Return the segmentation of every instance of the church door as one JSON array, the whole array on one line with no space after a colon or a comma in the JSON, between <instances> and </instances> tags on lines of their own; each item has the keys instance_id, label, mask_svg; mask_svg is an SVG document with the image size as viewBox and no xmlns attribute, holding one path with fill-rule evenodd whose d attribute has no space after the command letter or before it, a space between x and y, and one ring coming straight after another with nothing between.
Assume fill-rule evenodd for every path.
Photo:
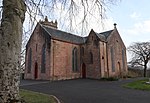
<instances>
[{"instance_id":1,"label":"church door","mask_svg":"<svg viewBox=\"0 0 150 103\"><path fill-rule=\"evenodd\" d=\"M38 65L36 61L35 66L35 71L34 78L37 79L38 77Z\"/></svg>"},{"instance_id":2,"label":"church door","mask_svg":"<svg viewBox=\"0 0 150 103\"><path fill-rule=\"evenodd\" d=\"M82 78L86 78L86 66L84 62L82 65Z\"/></svg>"}]
</instances>

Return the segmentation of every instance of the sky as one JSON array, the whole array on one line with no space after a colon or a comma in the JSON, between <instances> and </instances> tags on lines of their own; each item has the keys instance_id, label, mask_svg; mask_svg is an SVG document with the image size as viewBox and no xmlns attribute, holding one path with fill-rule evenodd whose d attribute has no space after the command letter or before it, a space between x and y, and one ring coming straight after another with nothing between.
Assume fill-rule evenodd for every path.
<instances>
[{"instance_id":1,"label":"sky","mask_svg":"<svg viewBox=\"0 0 150 103\"><path fill-rule=\"evenodd\" d=\"M98 27L96 23L97 22L91 22L93 20L89 19L91 23L92 24L90 28L95 30L93 31L100 32L113 29L114 28L113 24L116 23L117 23L117 28L126 46L127 47L133 43L136 42L145 42L150 41L150 12L149 14L150 6L150 0L115 0L117 1L121 1L114 5L110 5L109 9L106 10L107 19L105 19L104 25L105 23L105 28L102 30L101 28L103 27ZM130 57L128 51L127 54L127 59L129 62ZM23 24L25 25L29 24L28 19L27 19L25 23ZM58 18L55 17L53 18L49 18L54 20ZM41 18L37 18L38 22ZM60 29L64 31L64 29L60 27ZM0 5L2 1L3 0L0 0ZM64 20L61 21L64 22ZM48 16L47 13L46 15ZM83 13L82 11L81 13ZM1 14L0 16L1 18ZM29 17L25 17L27 18ZM57 11L58 13L58 10ZM66 24L66 21L65 22Z\"/></svg>"},{"instance_id":2,"label":"sky","mask_svg":"<svg viewBox=\"0 0 150 103\"><path fill-rule=\"evenodd\" d=\"M91 25L87 34L88 34L91 29L94 29L95 32L101 32L113 29L114 27L113 23L117 23L117 28L126 46L127 47L133 43L136 42L143 42L150 41L150 14L149 12L150 8L150 4L149 6L150 1L148 0L117 0L115 1L120 1L122 2L117 2L117 4L108 6L110 7L106 11L106 13L107 19L104 20L104 24L105 24L104 28L98 26L97 24L97 20L92 19L89 17L88 17L90 25ZM62 14L60 15L58 8L56 11L57 16L52 16L51 13L46 14L49 18L51 20L56 20L57 18L59 25L62 22L66 24L68 23L67 20L58 20L57 17L58 15L58 17L63 15L66 16L66 14ZM59 26L58 29L59 29L63 31L67 31L66 28L69 26L64 25L64 27ZM131 56L127 55L127 60L129 61ZM81 8L80 10L82 11L78 14L81 15L82 15L83 12ZM79 27L76 29L81 29L81 27L80 26L76 26ZM80 35L82 33L74 33L72 34L78 34ZM40 17L36 20L39 21ZM77 22L79 21L77 20L76 20ZM128 54L128 52L126 53ZM65 26L65 29L64 28ZM71 31L70 32L72 33Z\"/></svg>"},{"instance_id":3,"label":"sky","mask_svg":"<svg viewBox=\"0 0 150 103\"><path fill-rule=\"evenodd\" d=\"M127 48L131 43L136 42L143 42L150 41L150 12L149 14L150 6L149 4L150 2L149 0L123 0L120 2L116 4L118 5L112 5L107 12L107 18L111 20L108 21L112 21L109 23L108 24L108 25L111 29L111 26L110 26L112 22L116 23L117 23L117 28Z\"/></svg>"},{"instance_id":4,"label":"sky","mask_svg":"<svg viewBox=\"0 0 150 103\"><path fill-rule=\"evenodd\" d=\"M97 21L90 18L89 20L90 25L89 29L87 33L88 34L91 29L94 29L94 31L99 33L100 32L113 29L114 28L113 24L116 23L117 23L117 28L127 48L131 43L136 42L145 42L150 40L150 14L149 12L150 8L150 4L149 6L150 1L148 0L115 0L118 1L122 1L117 3L116 5L110 5L109 9L105 10L107 11L106 13L107 19L104 20L104 24L105 24L104 28L100 27L97 25ZM45 15L49 16L49 19L54 20L58 20L58 24L58 25L62 23L61 22L67 23L67 20L59 20L58 19L57 16L53 17L51 17L51 12L50 14L49 12L50 16L47 14ZM66 28L67 27L66 25L63 27L60 26L57 28L63 31L67 31ZM56 12L58 12L57 15L60 16L59 11L57 8ZM79 27L76 29L81 29L81 27L80 26L76 26ZM80 35L82 33L72 33L74 34L78 34ZM81 11L79 15L82 15L83 11L82 13ZM37 20L38 22L40 18L37 18ZM65 14L64 14L65 16L67 15ZM28 21L27 19L26 21ZM76 21L78 21L77 19ZM26 24L25 22L24 24ZM70 30L69 32L71 32ZM61 15L62 17L62 14Z\"/></svg>"}]
</instances>

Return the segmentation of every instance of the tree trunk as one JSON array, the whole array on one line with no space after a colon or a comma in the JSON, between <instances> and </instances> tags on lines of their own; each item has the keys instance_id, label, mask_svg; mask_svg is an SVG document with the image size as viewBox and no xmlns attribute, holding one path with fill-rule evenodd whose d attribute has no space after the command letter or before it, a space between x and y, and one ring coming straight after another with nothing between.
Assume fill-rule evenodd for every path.
<instances>
[{"instance_id":1,"label":"tree trunk","mask_svg":"<svg viewBox=\"0 0 150 103\"><path fill-rule=\"evenodd\" d=\"M22 28L25 16L26 6L24 2L24 0L3 0L3 7L2 20L0 28L0 103L18 103L19 101L19 83L20 75L19 71L20 67L20 54L21 50L22 32Z\"/></svg>"},{"instance_id":2,"label":"tree trunk","mask_svg":"<svg viewBox=\"0 0 150 103\"><path fill-rule=\"evenodd\" d=\"M146 63L144 66L144 77L146 77L147 65Z\"/></svg>"}]
</instances>

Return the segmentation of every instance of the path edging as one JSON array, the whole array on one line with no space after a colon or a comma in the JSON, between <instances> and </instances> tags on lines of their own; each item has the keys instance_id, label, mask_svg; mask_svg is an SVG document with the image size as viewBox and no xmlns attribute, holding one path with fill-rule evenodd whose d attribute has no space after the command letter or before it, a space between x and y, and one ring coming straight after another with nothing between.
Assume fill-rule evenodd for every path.
<instances>
[{"instance_id":1,"label":"path edging","mask_svg":"<svg viewBox=\"0 0 150 103\"><path fill-rule=\"evenodd\" d=\"M55 96L53 95L49 95L51 96L58 102L56 103L61 103L59 99Z\"/></svg>"}]
</instances>

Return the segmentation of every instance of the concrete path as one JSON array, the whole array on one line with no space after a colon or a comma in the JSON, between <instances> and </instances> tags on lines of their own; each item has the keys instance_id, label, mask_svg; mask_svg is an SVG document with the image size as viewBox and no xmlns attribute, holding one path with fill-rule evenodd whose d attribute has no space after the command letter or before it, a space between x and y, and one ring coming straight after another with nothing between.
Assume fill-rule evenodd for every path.
<instances>
[{"instance_id":1,"label":"concrete path","mask_svg":"<svg viewBox=\"0 0 150 103\"><path fill-rule=\"evenodd\" d=\"M74 80L60 81L55 82L43 81L28 81L24 80L20 83L22 83L21 88L38 92L46 93L47 94L54 95L60 99L64 103L150 103L150 91L144 91L128 89L122 87L123 84L133 81L133 79L116 81L104 81L85 79L78 79ZM29 82L29 86L28 84Z\"/></svg>"}]
</instances>

